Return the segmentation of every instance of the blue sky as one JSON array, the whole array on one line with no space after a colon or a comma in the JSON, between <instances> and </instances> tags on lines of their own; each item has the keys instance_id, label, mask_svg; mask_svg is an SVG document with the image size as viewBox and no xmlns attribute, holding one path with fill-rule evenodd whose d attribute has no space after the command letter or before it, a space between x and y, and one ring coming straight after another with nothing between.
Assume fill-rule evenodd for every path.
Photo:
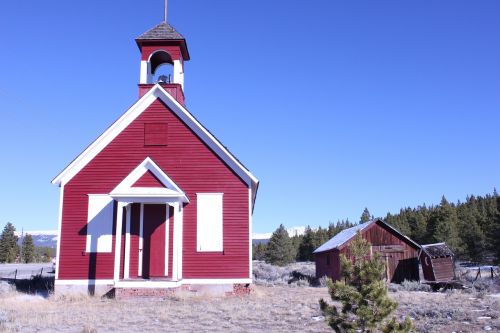
<instances>
[{"instance_id":1,"label":"blue sky","mask_svg":"<svg viewBox=\"0 0 500 333\"><path fill-rule=\"evenodd\" d=\"M254 232L272 231L281 223L288 227L302 225L324 225L342 218L358 220L365 205L376 216L398 211L399 207L438 203L443 194L451 201L462 200L469 194L485 194L500 186L500 142L498 135L500 120L500 19L500 1L417 0L409 1L256 0L252 1L216 0L170 0L169 20L187 39L192 59L186 66L186 95L188 108L210 130L262 181L254 216ZM162 21L162 0L88 1L25 1L0 2L0 29L2 36L0 59L0 203L0 226L11 220L20 230L57 229L58 189L50 184L50 180L129 107L136 99L139 74L139 52L133 38Z\"/></svg>"}]
</instances>

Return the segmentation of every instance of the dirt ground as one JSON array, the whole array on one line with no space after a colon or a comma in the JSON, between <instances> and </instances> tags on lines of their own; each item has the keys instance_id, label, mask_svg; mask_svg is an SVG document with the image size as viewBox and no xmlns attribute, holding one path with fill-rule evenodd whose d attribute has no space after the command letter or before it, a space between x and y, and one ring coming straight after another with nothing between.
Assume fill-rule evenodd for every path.
<instances>
[{"instance_id":1,"label":"dirt ground","mask_svg":"<svg viewBox=\"0 0 500 333\"><path fill-rule=\"evenodd\" d=\"M328 300L327 288L277 286L273 287L254 286L254 292L248 297L211 298L179 296L166 299L148 299L114 300L76 296L69 299L51 297L47 299L14 292L0 294L0 331L11 332L160 332L285 332L331 332L319 310L318 300L324 296ZM475 293L471 294L462 292L436 293L397 291L390 294L401 304L395 315L412 317L418 332L465 332L500 331L500 298Z\"/></svg>"}]
</instances>

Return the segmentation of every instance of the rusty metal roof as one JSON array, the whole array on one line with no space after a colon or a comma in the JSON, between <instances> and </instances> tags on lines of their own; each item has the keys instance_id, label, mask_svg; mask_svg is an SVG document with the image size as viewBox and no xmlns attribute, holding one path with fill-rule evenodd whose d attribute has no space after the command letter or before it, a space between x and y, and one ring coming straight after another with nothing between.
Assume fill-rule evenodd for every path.
<instances>
[{"instance_id":1,"label":"rusty metal roof","mask_svg":"<svg viewBox=\"0 0 500 333\"><path fill-rule=\"evenodd\" d=\"M370 221L369 221L344 230L339 233L316 249L313 253L318 253L340 248L343 245L354 237L358 231L361 231L366 228L375 223L380 223L390 229L396 234L400 235L406 242L412 244L415 248L419 249L420 245L415 242L405 235L387 223L379 219L375 219Z\"/></svg>"}]
</instances>

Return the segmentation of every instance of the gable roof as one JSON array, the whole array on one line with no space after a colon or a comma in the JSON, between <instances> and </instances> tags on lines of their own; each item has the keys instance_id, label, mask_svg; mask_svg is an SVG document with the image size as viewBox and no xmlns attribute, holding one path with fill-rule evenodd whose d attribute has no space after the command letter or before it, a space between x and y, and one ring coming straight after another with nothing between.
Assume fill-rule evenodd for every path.
<instances>
[{"instance_id":1,"label":"gable roof","mask_svg":"<svg viewBox=\"0 0 500 333\"><path fill-rule=\"evenodd\" d=\"M96 156L139 116L155 101L159 98L177 116L220 158L252 189L252 208L255 201L259 182L257 178L250 173L229 151L226 147L221 144L192 114L157 83L102 134L78 156L58 175L52 180L52 184L59 186L63 186L68 182L76 175Z\"/></svg>"},{"instance_id":2,"label":"gable roof","mask_svg":"<svg viewBox=\"0 0 500 333\"><path fill-rule=\"evenodd\" d=\"M400 236L408 242L417 248L421 247L415 242L408 237L404 235L396 229L390 225L379 219L375 219L370 221L345 229L326 242L316 249L313 253L318 253L327 251L335 249L339 249L350 240L355 237L358 231L360 232L375 223L379 223L387 227Z\"/></svg>"},{"instance_id":3,"label":"gable roof","mask_svg":"<svg viewBox=\"0 0 500 333\"><path fill-rule=\"evenodd\" d=\"M453 256L454 255L450 248L443 242L443 243L430 244L424 245L421 246L423 252L424 252L432 258Z\"/></svg>"},{"instance_id":4,"label":"gable roof","mask_svg":"<svg viewBox=\"0 0 500 333\"><path fill-rule=\"evenodd\" d=\"M175 28L166 22L161 22L156 26L137 37L136 40L183 40L185 39L180 33L175 30Z\"/></svg>"}]
</instances>

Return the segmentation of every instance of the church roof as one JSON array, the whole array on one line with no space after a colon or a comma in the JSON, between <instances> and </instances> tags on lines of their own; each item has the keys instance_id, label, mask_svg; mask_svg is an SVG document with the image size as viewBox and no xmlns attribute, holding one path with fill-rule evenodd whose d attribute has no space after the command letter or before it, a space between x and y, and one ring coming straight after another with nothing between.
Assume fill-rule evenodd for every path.
<instances>
[{"instance_id":1,"label":"church roof","mask_svg":"<svg viewBox=\"0 0 500 333\"><path fill-rule=\"evenodd\" d=\"M184 40L185 38L178 32L167 22L161 22L161 23L139 36L136 40Z\"/></svg>"}]
</instances>

